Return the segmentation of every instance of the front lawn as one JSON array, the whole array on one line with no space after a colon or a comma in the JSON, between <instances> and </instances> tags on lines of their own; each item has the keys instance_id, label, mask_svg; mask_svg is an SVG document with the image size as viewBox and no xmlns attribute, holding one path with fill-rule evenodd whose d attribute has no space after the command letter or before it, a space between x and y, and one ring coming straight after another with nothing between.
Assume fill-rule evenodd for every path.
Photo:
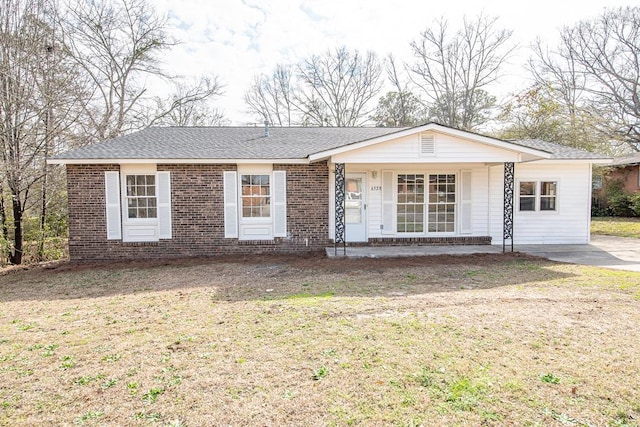
<instances>
[{"instance_id":1,"label":"front lawn","mask_svg":"<svg viewBox=\"0 0 640 427\"><path fill-rule=\"evenodd\" d=\"M596 234L624 237L640 238L640 218L603 217L593 217L591 220L591 233Z\"/></svg>"},{"instance_id":2,"label":"front lawn","mask_svg":"<svg viewBox=\"0 0 640 427\"><path fill-rule=\"evenodd\" d=\"M640 274L548 262L515 254L396 259L328 260L320 257L195 260L144 265L124 265L75 267L68 265L11 272L0 277L0 425L136 425L147 426L266 425L637 425L640 418L640 338Z\"/></svg>"}]
</instances>

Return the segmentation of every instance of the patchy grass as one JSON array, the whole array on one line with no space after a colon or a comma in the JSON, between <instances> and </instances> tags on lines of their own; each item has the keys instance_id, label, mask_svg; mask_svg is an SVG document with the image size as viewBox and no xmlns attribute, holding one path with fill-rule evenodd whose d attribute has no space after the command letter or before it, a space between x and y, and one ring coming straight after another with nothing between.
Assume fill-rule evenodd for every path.
<instances>
[{"instance_id":1,"label":"patchy grass","mask_svg":"<svg viewBox=\"0 0 640 427\"><path fill-rule=\"evenodd\" d=\"M399 260L337 260L264 257L239 263L227 259L187 261L152 265L68 266L14 272L0 276L0 425L336 425L637 425L640 418L640 343L636 333L640 320L640 274L548 262L516 255L483 256L415 258Z\"/></svg>"},{"instance_id":2,"label":"patchy grass","mask_svg":"<svg viewBox=\"0 0 640 427\"><path fill-rule=\"evenodd\" d=\"M624 237L640 238L640 218L601 217L594 217L591 221L591 233L596 234L608 235Z\"/></svg>"}]
</instances>

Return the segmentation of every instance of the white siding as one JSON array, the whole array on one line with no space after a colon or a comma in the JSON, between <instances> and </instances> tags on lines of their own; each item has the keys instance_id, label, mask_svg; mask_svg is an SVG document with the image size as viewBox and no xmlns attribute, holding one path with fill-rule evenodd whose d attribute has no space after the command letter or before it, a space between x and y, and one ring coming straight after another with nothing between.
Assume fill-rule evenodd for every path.
<instances>
[{"instance_id":1,"label":"white siding","mask_svg":"<svg viewBox=\"0 0 640 427\"><path fill-rule=\"evenodd\" d=\"M473 163L482 162L512 162L519 161L519 156L516 152L443 134L435 133L435 155L424 156L420 152L420 133L388 141L368 147L358 149L333 156L332 161L336 163L344 163L348 164L361 163L414 163L421 160L425 162L456 163L469 162Z\"/></svg>"},{"instance_id":2,"label":"white siding","mask_svg":"<svg viewBox=\"0 0 640 427\"><path fill-rule=\"evenodd\" d=\"M456 226L456 235L477 236L489 236L488 225L489 208L488 197L488 186L489 172L487 166L478 164L465 164L464 168L459 165L424 164L413 163L409 164L368 164L346 165L346 173L362 172L367 174L366 202L367 206L367 238L393 237L396 233L393 229L388 234L380 227L383 223L383 177L385 172L391 172L394 180L397 173L423 173L427 175L431 173L455 173L460 180L461 170L471 171L472 180L471 209L471 233L460 234L459 222ZM331 169L329 180L329 236L333 239L334 227L334 173ZM459 194L460 188L458 183L458 210L460 206ZM395 196L394 198L394 212L395 210ZM395 184L392 188L395 192Z\"/></svg>"},{"instance_id":3,"label":"white siding","mask_svg":"<svg viewBox=\"0 0 640 427\"><path fill-rule=\"evenodd\" d=\"M489 211L489 168L486 167L472 169L472 231L471 235L476 236L485 236L489 235L488 225Z\"/></svg>"},{"instance_id":4,"label":"white siding","mask_svg":"<svg viewBox=\"0 0 640 427\"><path fill-rule=\"evenodd\" d=\"M590 183L589 178L591 166L587 164L555 163L544 163L515 164L514 233L514 244L578 244L589 243L589 229ZM557 210L546 212L519 212L518 201L518 183L520 181L557 181ZM491 167L490 176L490 195L489 199L491 208L490 221L490 231L494 244L502 244L503 204L503 166Z\"/></svg>"}]
</instances>

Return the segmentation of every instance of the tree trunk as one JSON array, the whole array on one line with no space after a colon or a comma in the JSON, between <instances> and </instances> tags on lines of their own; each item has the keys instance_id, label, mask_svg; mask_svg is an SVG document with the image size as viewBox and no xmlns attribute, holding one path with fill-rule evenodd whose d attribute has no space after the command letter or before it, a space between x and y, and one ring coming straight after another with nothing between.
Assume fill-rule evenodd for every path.
<instances>
[{"instance_id":1,"label":"tree trunk","mask_svg":"<svg viewBox=\"0 0 640 427\"><path fill-rule=\"evenodd\" d=\"M14 246L13 250L9 253L9 261L11 264L18 265L22 263L23 246L22 223L22 218L23 212L21 203L17 195L13 195L12 205L13 209L14 221Z\"/></svg>"},{"instance_id":2,"label":"tree trunk","mask_svg":"<svg viewBox=\"0 0 640 427\"><path fill-rule=\"evenodd\" d=\"M4 193L2 187L0 187L0 230L2 242L2 250L3 256L6 256L6 259L9 260L10 250L7 222L6 208L4 202Z\"/></svg>"},{"instance_id":3,"label":"tree trunk","mask_svg":"<svg viewBox=\"0 0 640 427\"><path fill-rule=\"evenodd\" d=\"M47 175L47 165L45 161L43 173L42 184L41 208L40 219L40 226L38 244L37 248L36 257L39 262L44 260L45 241L46 233L46 226L47 204L47 182L48 184Z\"/></svg>"}]
</instances>

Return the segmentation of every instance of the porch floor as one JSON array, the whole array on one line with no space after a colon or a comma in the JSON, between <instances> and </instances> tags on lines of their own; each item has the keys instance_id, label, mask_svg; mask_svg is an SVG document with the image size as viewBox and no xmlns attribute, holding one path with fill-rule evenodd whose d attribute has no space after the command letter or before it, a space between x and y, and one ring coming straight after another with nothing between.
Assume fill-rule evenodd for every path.
<instances>
[{"instance_id":1,"label":"porch floor","mask_svg":"<svg viewBox=\"0 0 640 427\"><path fill-rule=\"evenodd\" d=\"M351 258L365 258L401 257L416 256L443 255L495 254L496 253L502 253L502 246L482 245L445 245L441 246L433 245L426 245L422 246L373 246L369 247L363 246L346 247L346 257ZM328 247L325 252L329 258L340 258L345 256L342 247L337 248L337 256L334 247Z\"/></svg>"},{"instance_id":2,"label":"porch floor","mask_svg":"<svg viewBox=\"0 0 640 427\"><path fill-rule=\"evenodd\" d=\"M610 236L592 235L590 244L578 244L514 245L514 251L520 252L561 262L595 266L623 270L640 272L640 239ZM347 247L346 256L350 258L366 257L377 258L386 257L481 254L486 253L493 254L502 252L502 245L473 245L465 246L397 246L375 247ZM336 257L334 247L326 248L327 256L331 258L344 257L340 249Z\"/></svg>"}]
</instances>

